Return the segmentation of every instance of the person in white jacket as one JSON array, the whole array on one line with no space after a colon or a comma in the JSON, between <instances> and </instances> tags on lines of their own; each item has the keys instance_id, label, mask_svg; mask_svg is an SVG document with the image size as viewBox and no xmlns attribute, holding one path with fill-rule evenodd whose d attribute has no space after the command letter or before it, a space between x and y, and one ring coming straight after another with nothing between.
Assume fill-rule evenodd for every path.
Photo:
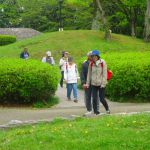
<instances>
[{"instance_id":1,"label":"person in white jacket","mask_svg":"<svg viewBox=\"0 0 150 150\"><path fill-rule=\"evenodd\" d=\"M49 63L50 65L54 65L55 63L54 59L51 55L51 53L52 52L48 51L46 53L46 57L45 55L42 59L43 64L44 63Z\"/></svg>"},{"instance_id":2,"label":"person in white jacket","mask_svg":"<svg viewBox=\"0 0 150 150\"><path fill-rule=\"evenodd\" d=\"M59 64L61 71L61 75L60 86L63 87L64 73L64 69L68 63L68 52L63 52L62 54L62 58L60 59Z\"/></svg>"},{"instance_id":3,"label":"person in white jacket","mask_svg":"<svg viewBox=\"0 0 150 150\"><path fill-rule=\"evenodd\" d=\"M73 62L73 58L71 57L68 58L68 63L64 69L64 78L66 82L67 86L67 96L68 100L71 100L71 93L73 89L74 102L76 102L77 104L78 100L77 85L77 79L79 78L78 74L77 65Z\"/></svg>"}]
</instances>

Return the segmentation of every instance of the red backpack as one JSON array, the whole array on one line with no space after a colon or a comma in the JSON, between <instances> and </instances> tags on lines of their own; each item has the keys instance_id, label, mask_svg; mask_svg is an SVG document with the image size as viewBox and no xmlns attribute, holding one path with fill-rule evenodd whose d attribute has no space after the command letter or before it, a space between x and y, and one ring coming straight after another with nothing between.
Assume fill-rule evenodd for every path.
<instances>
[{"instance_id":1,"label":"red backpack","mask_svg":"<svg viewBox=\"0 0 150 150\"><path fill-rule=\"evenodd\" d=\"M107 70L107 80L110 80L112 76L112 71L108 69ZM91 69L92 69L94 62L92 62L90 63ZM102 70L104 65L102 61L101 64L100 64L102 68Z\"/></svg>"}]
</instances>

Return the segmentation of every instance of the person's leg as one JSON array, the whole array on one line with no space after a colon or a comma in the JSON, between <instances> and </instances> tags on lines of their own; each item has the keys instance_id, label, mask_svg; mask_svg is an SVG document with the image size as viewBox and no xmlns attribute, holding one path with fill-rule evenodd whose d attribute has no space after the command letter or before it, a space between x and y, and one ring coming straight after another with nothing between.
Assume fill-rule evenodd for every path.
<instances>
[{"instance_id":1,"label":"person's leg","mask_svg":"<svg viewBox=\"0 0 150 150\"><path fill-rule=\"evenodd\" d=\"M109 111L109 109L107 101L105 99L105 88L99 88L99 97L101 102L105 108L106 111Z\"/></svg>"},{"instance_id":2,"label":"person's leg","mask_svg":"<svg viewBox=\"0 0 150 150\"><path fill-rule=\"evenodd\" d=\"M73 84L67 84L67 97L69 101L71 98L72 85Z\"/></svg>"},{"instance_id":3,"label":"person's leg","mask_svg":"<svg viewBox=\"0 0 150 150\"><path fill-rule=\"evenodd\" d=\"M63 87L63 83L64 75L64 71L61 71L61 75L60 86Z\"/></svg>"},{"instance_id":4,"label":"person's leg","mask_svg":"<svg viewBox=\"0 0 150 150\"><path fill-rule=\"evenodd\" d=\"M88 112L89 110L89 112L92 111L92 101L91 103L92 97L91 99L92 95L91 96L92 92L92 89L90 85L89 88L85 89L85 104Z\"/></svg>"},{"instance_id":5,"label":"person's leg","mask_svg":"<svg viewBox=\"0 0 150 150\"><path fill-rule=\"evenodd\" d=\"M93 102L93 109L95 114L99 114L98 100L97 92L98 92L99 87L95 86L92 86L92 90Z\"/></svg>"},{"instance_id":6,"label":"person's leg","mask_svg":"<svg viewBox=\"0 0 150 150\"><path fill-rule=\"evenodd\" d=\"M73 92L74 100L77 101L77 97L78 99L77 94L77 83L73 83L72 85L73 89Z\"/></svg>"}]
</instances>

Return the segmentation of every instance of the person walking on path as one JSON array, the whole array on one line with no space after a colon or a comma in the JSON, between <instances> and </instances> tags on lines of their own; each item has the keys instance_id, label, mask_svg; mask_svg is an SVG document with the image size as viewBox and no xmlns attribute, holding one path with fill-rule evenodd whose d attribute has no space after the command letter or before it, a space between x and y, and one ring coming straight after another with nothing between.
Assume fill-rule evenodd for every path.
<instances>
[{"instance_id":1,"label":"person walking on path","mask_svg":"<svg viewBox=\"0 0 150 150\"><path fill-rule=\"evenodd\" d=\"M54 65L55 63L54 59L51 55L51 53L52 52L48 51L46 52L46 56L43 57L42 60L43 63L47 63L51 65Z\"/></svg>"},{"instance_id":2,"label":"person walking on path","mask_svg":"<svg viewBox=\"0 0 150 150\"><path fill-rule=\"evenodd\" d=\"M91 51L87 53L87 59L82 65L80 76L81 82L81 84L84 90L85 103L87 111L85 114L86 115L92 114L92 97L91 99L92 93L92 89L90 84L88 89L86 85L87 79L88 69L90 62L91 64L92 58L91 56L92 52L93 51Z\"/></svg>"},{"instance_id":3,"label":"person walking on path","mask_svg":"<svg viewBox=\"0 0 150 150\"><path fill-rule=\"evenodd\" d=\"M28 48L24 48L24 49L20 54L20 58L24 59L28 59L29 57L29 55Z\"/></svg>"},{"instance_id":4,"label":"person walking on path","mask_svg":"<svg viewBox=\"0 0 150 150\"><path fill-rule=\"evenodd\" d=\"M63 87L64 73L64 69L66 66L68 62L68 52L63 52L62 54L62 58L60 59L59 64L61 71L61 75L60 86Z\"/></svg>"},{"instance_id":5,"label":"person walking on path","mask_svg":"<svg viewBox=\"0 0 150 150\"><path fill-rule=\"evenodd\" d=\"M67 96L68 100L71 100L71 93L73 89L74 102L76 102L77 104L78 100L77 85L78 74L77 65L73 62L73 58L71 57L68 58L68 63L64 69L64 78L66 82L67 86Z\"/></svg>"},{"instance_id":6,"label":"person walking on path","mask_svg":"<svg viewBox=\"0 0 150 150\"><path fill-rule=\"evenodd\" d=\"M101 102L104 106L107 114L108 113L109 114L110 112L108 104L106 100L105 99L105 89L107 82L107 65L105 61L101 59L100 58L100 54L98 50L93 50L92 53L92 59L93 61L94 62L90 63L88 70L87 81L87 87L89 87L91 83L92 90L93 104L94 113L97 115L100 113L98 107L99 109L99 99L98 101L99 97ZM98 96L96 95L99 94Z\"/></svg>"}]
</instances>

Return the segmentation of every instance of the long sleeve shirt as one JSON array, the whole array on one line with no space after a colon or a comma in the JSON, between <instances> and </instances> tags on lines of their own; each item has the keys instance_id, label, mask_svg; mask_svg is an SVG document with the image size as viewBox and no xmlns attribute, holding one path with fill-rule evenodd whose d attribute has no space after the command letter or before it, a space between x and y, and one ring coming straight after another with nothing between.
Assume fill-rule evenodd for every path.
<instances>
[{"instance_id":1,"label":"long sleeve shirt","mask_svg":"<svg viewBox=\"0 0 150 150\"><path fill-rule=\"evenodd\" d=\"M64 79L65 79L67 83L77 83L78 76L78 72L76 64L72 64L72 65L67 64L67 65L64 69Z\"/></svg>"}]
</instances>

